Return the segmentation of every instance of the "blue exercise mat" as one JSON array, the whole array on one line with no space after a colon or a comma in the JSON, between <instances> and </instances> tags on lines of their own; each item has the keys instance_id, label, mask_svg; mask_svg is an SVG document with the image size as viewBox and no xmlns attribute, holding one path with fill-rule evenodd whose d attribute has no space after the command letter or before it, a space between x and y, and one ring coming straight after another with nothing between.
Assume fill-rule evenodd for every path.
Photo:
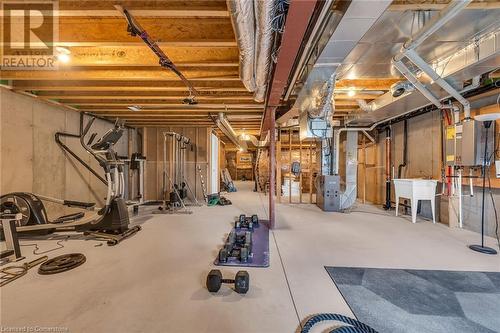
<instances>
[{"instance_id":1,"label":"blue exercise mat","mask_svg":"<svg viewBox=\"0 0 500 333\"><path fill-rule=\"evenodd\" d=\"M242 262L238 259L234 258L228 258L227 262L219 262L218 254L214 262L215 265L220 266L230 266L253 267L269 267L270 262L269 253L269 226L268 221L264 220L259 220L259 226L255 228L252 234L252 253L249 257L248 262ZM243 228L236 231L241 232L248 230ZM231 229L235 231L235 228Z\"/></svg>"}]
</instances>

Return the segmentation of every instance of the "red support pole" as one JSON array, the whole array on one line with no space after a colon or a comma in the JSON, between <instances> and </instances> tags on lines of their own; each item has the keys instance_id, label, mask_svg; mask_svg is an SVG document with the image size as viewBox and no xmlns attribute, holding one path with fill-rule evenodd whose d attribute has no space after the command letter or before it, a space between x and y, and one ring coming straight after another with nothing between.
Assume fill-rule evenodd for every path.
<instances>
[{"instance_id":1,"label":"red support pole","mask_svg":"<svg viewBox=\"0 0 500 333\"><path fill-rule=\"evenodd\" d=\"M269 161L269 214L270 228L273 229L275 228L275 192L276 164L276 135L275 108L273 107L268 109L270 117L269 121L270 127L269 132L270 130Z\"/></svg>"}]
</instances>

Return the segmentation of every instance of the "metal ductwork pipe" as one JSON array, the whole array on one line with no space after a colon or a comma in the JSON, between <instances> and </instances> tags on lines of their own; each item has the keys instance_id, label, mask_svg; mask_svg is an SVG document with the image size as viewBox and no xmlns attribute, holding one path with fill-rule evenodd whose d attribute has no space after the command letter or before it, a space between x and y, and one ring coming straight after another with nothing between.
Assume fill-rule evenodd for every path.
<instances>
[{"instance_id":1,"label":"metal ductwork pipe","mask_svg":"<svg viewBox=\"0 0 500 333\"><path fill-rule=\"evenodd\" d=\"M335 86L335 73L333 73L330 78L326 81L321 90L316 98L316 100L312 102L310 106L307 110L309 117L315 119L322 119L331 124L331 119L334 112L334 102L333 97Z\"/></svg>"},{"instance_id":2,"label":"metal ductwork pipe","mask_svg":"<svg viewBox=\"0 0 500 333\"><path fill-rule=\"evenodd\" d=\"M427 38L438 30L454 17L469 4L473 0L463 0L459 1L452 1L441 11L411 39L403 44L403 46L399 53L395 55L392 62L399 71L427 98L435 105L439 108L444 107L439 100L426 86L419 82L415 76L402 61L405 57L408 59L448 93L463 105L466 120L470 118L470 103L453 87L445 80L429 65L418 55L415 49L424 42Z\"/></svg>"},{"instance_id":3,"label":"metal ductwork pipe","mask_svg":"<svg viewBox=\"0 0 500 333\"><path fill-rule=\"evenodd\" d=\"M346 166L345 185L346 183L345 191L341 195L340 209L344 210L350 207L355 203L357 196L357 169L358 161L357 157L358 151L358 131L352 131L347 133L346 144Z\"/></svg>"},{"instance_id":4,"label":"metal ductwork pipe","mask_svg":"<svg viewBox=\"0 0 500 333\"><path fill-rule=\"evenodd\" d=\"M270 67L271 59L271 52L273 44L273 33L271 25L275 10L275 0L254 0L255 18L255 83L256 87L254 95L254 100L258 102L263 102L265 98L267 83L267 78ZM253 2L248 0L242 0L246 2Z\"/></svg>"},{"instance_id":5,"label":"metal ductwork pipe","mask_svg":"<svg viewBox=\"0 0 500 333\"><path fill-rule=\"evenodd\" d=\"M216 120L216 124L221 131L238 147L244 150L248 149L245 141L240 141L236 133L228 121L224 114L225 113L220 112Z\"/></svg>"},{"instance_id":6,"label":"metal ductwork pipe","mask_svg":"<svg viewBox=\"0 0 500 333\"><path fill-rule=\"evenodd\" d=\"M269 142L269 132L268 132L264 140L259 140L253 135L247 135L249 134L241 135L239 136L239 140L242 141L250 141L254 146L258 148L262 148L268 146Z\"/></svg>"},{"instance_id":7,"label":"metal ductwork pipe","mask_svg":"<svg viewBox=\"0 0 500 333\"><path fill-rule=\"evenodd\" d=\"M230 13L230 16L239 50L239 61L240 77L246 89L251 92L255 91L256 87L254 74L255 62L255 29L254 2L247 0L227 0L227 6ZM259 2L268 2L266 1L256 1Z\"/></svg>"}]
</instances>

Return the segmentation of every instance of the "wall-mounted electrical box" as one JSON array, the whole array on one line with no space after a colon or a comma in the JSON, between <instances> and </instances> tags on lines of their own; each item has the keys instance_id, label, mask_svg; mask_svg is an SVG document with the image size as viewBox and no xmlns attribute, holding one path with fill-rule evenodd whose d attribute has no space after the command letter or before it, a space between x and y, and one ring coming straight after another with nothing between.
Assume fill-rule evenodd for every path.
<instances>
[{"instance_id":1,"label":"wall-mounted electrical box","mask_svg":"<svg viewBox=\"0 0 500 333\"><path fill-rule=\"evenodd\" d=\"M485 128L483 122L471 120L462 122L462 126L461 153L461 165L466 166L474 166L483 165L484 161L485 147L487 143L487 158L491 158L494 149L495 133L495 125L494 121L488 129ZM486 144L486 131L488 131L488 141Z\"/></svg>"},{"instance_id":2,"label":"wall-mounted electrical box","mask_svg":"<svg viewBox=\"0 0 500 333\"><path fill-rule=\"evenodd\" d=\"M483 164L485 148L486 132L483 122L471 120L462 123L445 127L445 164L449 166L478 166ZM488 133L488 142L487 155L489 159L493 153L495 137L495 124L492 123Z\"/></svg>"}]
</instances>

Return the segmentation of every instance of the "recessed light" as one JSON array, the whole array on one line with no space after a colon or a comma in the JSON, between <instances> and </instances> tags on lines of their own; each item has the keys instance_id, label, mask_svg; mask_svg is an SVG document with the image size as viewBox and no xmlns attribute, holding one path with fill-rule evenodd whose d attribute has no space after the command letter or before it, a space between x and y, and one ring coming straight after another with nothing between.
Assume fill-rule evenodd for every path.
<instances>
[{"instance_id":1,"label":"recessed light","mask_svg":"<svg viewBox=\"0 0 500 333\"><path fill-rule=\"evenodd\" d=\"M140 111L141 111L141 107L139 106L128 106L128 109L135 112Z\"/></svg>"}]
</instances>

